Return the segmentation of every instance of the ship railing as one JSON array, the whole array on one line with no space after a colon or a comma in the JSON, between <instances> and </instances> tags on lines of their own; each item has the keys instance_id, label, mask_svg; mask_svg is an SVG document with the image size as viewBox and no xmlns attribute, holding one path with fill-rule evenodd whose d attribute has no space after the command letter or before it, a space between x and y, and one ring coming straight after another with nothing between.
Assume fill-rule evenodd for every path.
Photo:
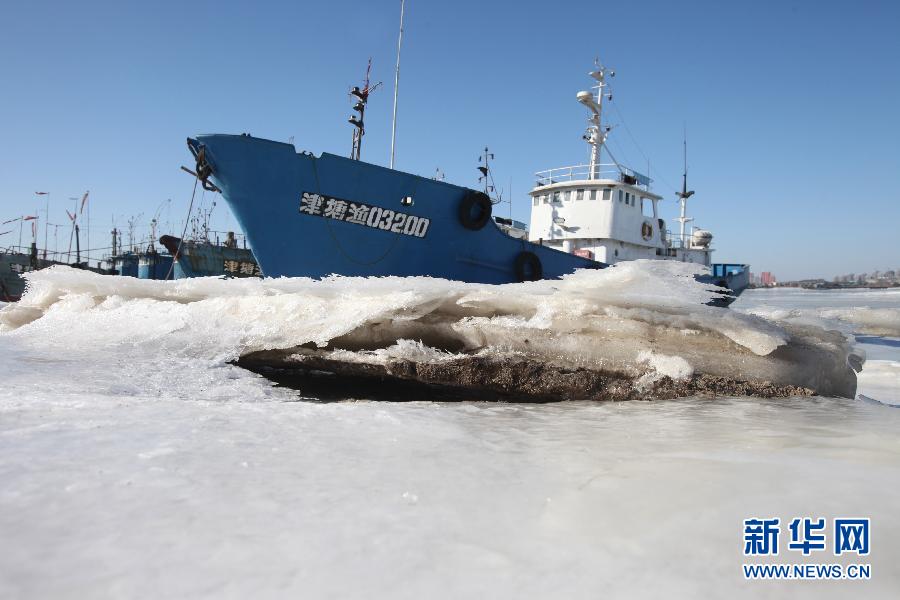
<instances>
[{"instance_id":1,"label":"ship railing","mask_svg":"<svg viewBox=\"0 0 900 600\"><path fill-rule=\"evenodd\" d=\"M17 245L13 244L6 247L1 250L0 251L5 254L30 254L31 250L31 246L25 246ZM39 256L43 249L38 249Z\"/></svg>"},{"instance_id":2,"label":"ship railing","mask_svg":"<svg viewBox=\"0 0 900 600\"><path fill-rule=\"evenodd\" d=\"M610 163L594 165L593 170L590 164L573 165L540 171L535 174L537 187L572 181L595 180L604 179L618 181L649 187L653 180L625 166Z\"/></svg>"},{"instance_id":3,"label":"ship railing","mask_svg":"<svg viewBox=\"0 0 900 600\"><path fill-rule=\"evenodd\" d=\"M675 232L666 228L664 238L668 243L670 248L700 250L712 248L710 247L705 248L693 245L693 234L687 233L682 237L680 233Z\"/></svg>"},{"instance_id":4,"label":"ship railing","mask_svg":"<svg viewBox=\"0 0 900 600\"><path fill-rule=\"evenodd\" d=\"M48 261L65 263L74 262L77 255L75 248L70 251L58 250L48 250L45 255L43 248L37 248L37 256L40 261ZM30 256L32 251L31 246L11 245L0 249L0 254L18 254ZM82 249L81 254L82 262L88 261L94 259L88 257L88 252L93 250ZM93 251L102 250L100 249L94 249Z\"/></svg>"}]
</instances>

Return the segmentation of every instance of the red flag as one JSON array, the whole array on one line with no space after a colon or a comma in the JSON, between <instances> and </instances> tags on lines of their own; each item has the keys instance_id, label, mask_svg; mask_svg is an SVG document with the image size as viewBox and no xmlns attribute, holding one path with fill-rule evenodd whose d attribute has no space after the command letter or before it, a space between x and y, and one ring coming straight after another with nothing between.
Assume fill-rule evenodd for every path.
<instances>
[{"instance_id":1,"label":"red flag","mask_svg":"<svg viewBox=\"0 0 900 600\"><path fill-rule=\"evenodd\" d=\"M88 198L89 192L88 190L84 195L81 202L80 213L83 213L85 204L86 204Z\"/></svg>"},{"instance_id":2,"label":"red flag","mask_svg":"<svg viewBox=\"0 0 900 600\"><path fill-rule=\"evenodd\" d=\"M38 217L36 216L26 216L22 218L25 221L38 219Z\"/></svg>"}]
</instances>

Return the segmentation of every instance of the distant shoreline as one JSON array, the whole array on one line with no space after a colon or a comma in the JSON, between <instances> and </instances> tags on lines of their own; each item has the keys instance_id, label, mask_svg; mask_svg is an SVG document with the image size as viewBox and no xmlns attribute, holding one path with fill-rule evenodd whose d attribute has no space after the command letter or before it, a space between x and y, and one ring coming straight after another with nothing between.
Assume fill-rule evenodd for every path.
<instances>
[{"instance_id":1,"label":"distant shoreline","mask_svg":"<svg viewBox=\"0 0 900 600\"><path fill-rule=\"evenodd\" d=\"M876 290L895 289L900 288L900 283L896 283L875 285L846 285L838 283L810 284L806 284L787 282L789 283L780 283L774 286L749 285L747 289L769 289L792 288L811 290L852 290L856 289L863 290Z\"/></svg>"}]
</instances>

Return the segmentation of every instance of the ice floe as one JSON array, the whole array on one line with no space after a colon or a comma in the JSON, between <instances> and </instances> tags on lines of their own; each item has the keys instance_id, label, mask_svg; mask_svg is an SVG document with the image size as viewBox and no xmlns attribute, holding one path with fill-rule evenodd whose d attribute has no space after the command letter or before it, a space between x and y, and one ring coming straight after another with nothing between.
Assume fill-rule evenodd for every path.
<instances>
[{"instance_id":1,"label":"ice floe","mask_svg":"<svg viewBox=\"0 0 900 600\"><path fill-rule=\"evenodd\" d=\"M58 266L29 274L29 290L20 302L0 312L0 329L34 347L100 349L132 353L135 360L150 360L159 355L220 365L236 361L254 368L266 363L281 368L330 371L354 376L391 377L447 386L480 387L508 394L548 399L666 397L700 392L773 395L805 393L853 397L855 385L850 345L843 334L805 323L778 322L756 315L706 305L718 295L716 289L696 281L700 266L669 261L636 261L601 270L584 270L557 280L493 286L426 278L227 279L207 278L165 282L104 276Z\"/></svg>"}]
</instances>

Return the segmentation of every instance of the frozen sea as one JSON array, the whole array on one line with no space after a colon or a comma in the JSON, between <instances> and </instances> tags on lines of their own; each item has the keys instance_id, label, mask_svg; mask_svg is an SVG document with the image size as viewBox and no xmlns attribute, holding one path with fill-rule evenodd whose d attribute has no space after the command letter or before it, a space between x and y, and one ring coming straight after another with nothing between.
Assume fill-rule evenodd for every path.
<instances>
[{"instance_id":1,"label":"frozen sea","mask_svg":"<svg viewBox=\"0 0 900 600\"><path fill-rule=\"evenodd\" d=\"M177 336L192 324L189 302L108 295L101 303L76 293L50 306L40 317L0 333L0 598L361 598L834 597L896 598L900 585L900 318L900 291L755 290L744 293L733 310L779 319L825 324L853 336L867 357L856 398L693 398L658 402L521 404L351 401L318 404L227 364L230 331L222 320L191 331L191 344ZM871 517L870 581L744 581L743 519L755 517ZM777 562L846 563L828 553L809 558L787 551L785 538ZM253 307L213 298L204 310L243 315ZM264 336L284 335L284 325L273 318Z\"/></svg>"}]
</instances>

